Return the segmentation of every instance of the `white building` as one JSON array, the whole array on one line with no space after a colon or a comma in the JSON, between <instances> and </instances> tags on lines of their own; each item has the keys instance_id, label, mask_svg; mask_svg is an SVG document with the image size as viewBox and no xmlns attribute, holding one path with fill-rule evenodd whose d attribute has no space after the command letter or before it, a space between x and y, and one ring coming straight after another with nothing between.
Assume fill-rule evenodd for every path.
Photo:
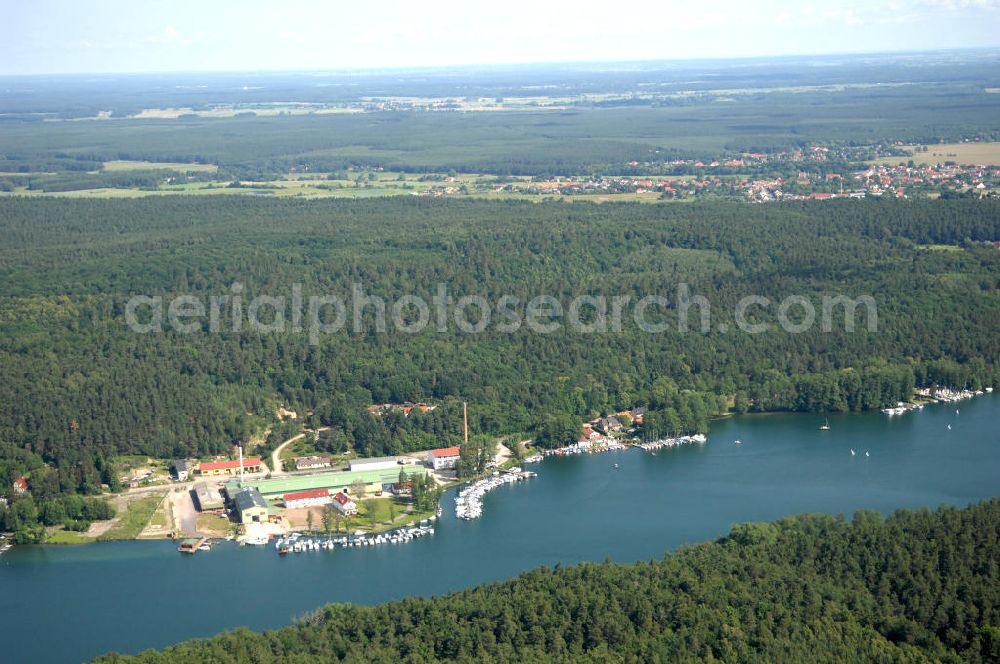
<instances>
[{"instance_id":1,"label":"white building","mask_svg":"<svg viewBox=\"0 0 1000 664\"><path fill-rule=\"evenodd\" d=\"M318 489L287 494L283 497L286 508L291 509L324 505L329 504L332 499L327 489Z\"/></svg>"},{"instance_id":2,"label":"white building","mask_svg":"<svg viewBox=\"0 0 1000 664\"><path fill-rule=\"evenodd\" d=\"M332 466L332 461L329 456L321 455L312 455L310 456L297 457L294 459L296 470L302 470L324 468Z\"/></svg>"},{"instance_id":3,"label":"white building","mask_svg":"<svg viewBox=\"0 0 1000 664\"><path fill-rule=\"evenodd\" d=\"M460 457L460 447L450 447L448 448L440 448L432 450L428 453L427 464L434 470L450 469L455 468Z\"/></svg>"},{"instance_id":4,"label":"white building","mask_svg":"<svg viewBox=\"0 0 1000 664\"><path fill-rule=\"evenodd\" d=\"M332 503L336 509L346 515L356 515L358 511L356 503L346 494L341 492L333 496Z\"/></svg>"},{"instance_id":5,"label":"white building","mask_svg":"<svg viewBox=\"0 0 1000 664\"><path fill-rule=\"evenodd\" d=\"M367 458L357 459L349 461L350 472L361 471L383 470L396 467L398 464L396 457L377 457L373 458Z\"/></svg>"}]
</instances>

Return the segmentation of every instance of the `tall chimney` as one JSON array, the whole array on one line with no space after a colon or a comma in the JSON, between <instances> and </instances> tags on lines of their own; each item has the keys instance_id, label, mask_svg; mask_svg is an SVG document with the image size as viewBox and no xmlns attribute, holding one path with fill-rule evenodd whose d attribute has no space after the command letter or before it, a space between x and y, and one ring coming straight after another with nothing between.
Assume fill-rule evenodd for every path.
<instances>
[{"instance_id":1,"label":"tall chimney","mask_svg":"<svg viewBox=\"0 0 1000 664\"><path fill-rule=\"evenodd\" d=\"M242 486L244 478L244 472L243 453L242 446L240 443L239 448L239 461L240 481L241 488Z\"/></svg>"},{"instance_id":2,"label":"tall chimney","mask_svg":"<svg viewBox=\"0 0 1000 664\"><path fill-rule=\"evenodd\" d=\"M467 403L463 401L463 418L464 438L464 442L468 444L468 426L467 407Z\"/></svg>"}]
</instances>

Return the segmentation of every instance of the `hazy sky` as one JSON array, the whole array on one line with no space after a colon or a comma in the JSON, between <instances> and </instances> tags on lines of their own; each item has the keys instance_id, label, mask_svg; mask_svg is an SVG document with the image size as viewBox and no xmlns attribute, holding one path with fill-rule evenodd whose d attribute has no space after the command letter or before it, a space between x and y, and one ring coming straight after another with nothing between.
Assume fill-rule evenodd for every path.
<instances>
[{"instance_id":1,"label":"hazy sky","mask_svg":"<svg viewBox=\"0 0 1000 664\"><path fill-rule=\"evenodd\" d=\"M164 3L129 0L7 0L0 26L0 74L219 70L320 69L570 61L778 55L1000 46L1000 0L751 0L590 2L441 0L428 2L305 0L285 2L249 0L173 0Z\"/></svg>"}]
</instances>

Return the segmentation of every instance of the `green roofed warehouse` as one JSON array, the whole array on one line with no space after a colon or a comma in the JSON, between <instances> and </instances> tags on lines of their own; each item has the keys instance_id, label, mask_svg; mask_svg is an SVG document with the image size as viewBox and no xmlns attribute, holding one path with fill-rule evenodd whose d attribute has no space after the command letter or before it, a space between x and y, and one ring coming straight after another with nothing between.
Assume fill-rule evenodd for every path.
<instances>
[{"instance_id":1,"label":"green roofed warehouse","mask_svg":"<svg viewBox=\"0 0 1000 664\"><path fill-rule=\"evenodd\" d=\"M267 479L247 479L240 484L236 479L227 484L227 494L232 496L242 488L253 488L266 498L277 498L285 494L320 489L327 489L334 493L344 490L351 492L351 487L360 481L365 487L365 491L370 492L380 491L384 488L399 481L400 470L404 470L409 478L426 474L426 469L420 466L399 466L391 468L343 472L335 472Z\"/></svg>"}]
</instances>

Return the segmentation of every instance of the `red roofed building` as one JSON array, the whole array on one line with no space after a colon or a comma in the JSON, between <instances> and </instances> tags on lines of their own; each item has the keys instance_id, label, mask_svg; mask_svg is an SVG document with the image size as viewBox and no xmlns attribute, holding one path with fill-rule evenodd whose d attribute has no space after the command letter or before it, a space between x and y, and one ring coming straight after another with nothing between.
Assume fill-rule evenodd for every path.
<instances>
[{"instance_id":1,"label":"red roofed building","mask_svg":"<svg viewBox=\"0 0 1000 664\"><path fill-rule=\"evenodd\" d=\"M430 451L428 455L427 464L434 470L450 469L455 467L460 457L460 447L449 447L447 448L440 448Z\"/></svg>"},{"instance_id":2,"label":"red roofed building","mask_svg":"<svg viewBox=\"0 0 1000 664\"><path fill-rule=\"evenodd\" d=\"M332 503L336 509L347 515L356 515L358 511L356 503L345 493L341 492L334 495L332 501Z\"/></svg>"},{"instance_id":3,"label":"red roofed building","mask_svg":"<svg viewBox=\"0 0 1000 664\"><path fill-rule=\"evenodd\" d=\"M20 477L13 481L12 487L15 494L22 495L26 494L28 491L28 484L26 478Z\"/></svg>"},{"instance_id":4,"label":"red roofed building","mask_svg":"<svg viewBox=\"0 0 1000 664\"><path fill-rule=\"evenodd\" d=\"M198 474L203 475L234 475L239 473L240 460L232 460L200 463L198 467ZM243 470L247 473L257 473L262 471L262 463L260 458L256 457L243 458Z\"/></svg>"},{"instance_id":5,"label":"red roofed building","mask_svg":"<svg viewBox=\"0 0 1000 664\"><path fill-rule=\"evenodd\" d=\"M331 497L327 489L311 490L286 494L283 497L286 508L291 509L316 506L329 504L331 501Z\"/></svg>"}]
</instances>

